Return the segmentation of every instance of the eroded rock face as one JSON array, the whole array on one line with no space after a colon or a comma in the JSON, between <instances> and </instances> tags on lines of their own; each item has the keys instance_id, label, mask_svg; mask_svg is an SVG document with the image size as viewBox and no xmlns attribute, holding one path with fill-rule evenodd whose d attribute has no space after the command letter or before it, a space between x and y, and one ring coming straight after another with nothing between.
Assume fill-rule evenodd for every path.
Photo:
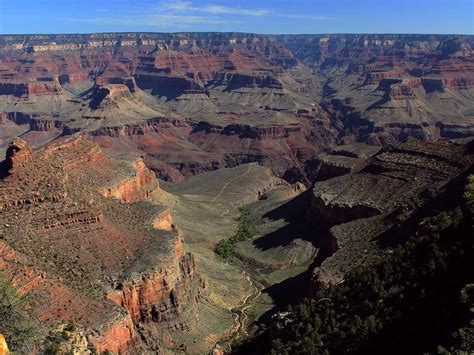
<instances>
[{"instance_id":1,"label":"eroded rock face","mask_svg":"<svg viewBox=\"0 0 474 355\"><path fill-rule=\"evenodd\" d=\"M9 353L8 345L7 344L4 336L0 332L0 354L4 355L2 354L8 355Z\"/></svg>"},{"instance_id":2,"label":"eroded rock face","mask_svg":"<svg viewBox=\"0 0 474 355\"><path fill-rule=\"evenodd\" d=\"M85 132L102 146L121 151L136 149L143 152L146 164L162 178L172 181L179 181L190 175L253 161L269 166L278 177L301 181L314 182L308 172L317 155L338 145L359 142L382 146L399 143L410 137L429 141L441 138L453 139L474 136L472 113L474 109L472 36L411 35L317 35L271 36L225 33L197 33L163 34L141 33L111 33L84 35L0 36L0 103L4 112L0 121L3 138L0 146L6 149L6 141L19 134L35 146L59 136Z\"/></svg>"},{"instance_id":3,"label":"eroded rock face","mask_svg":"<svg viewBox=\"0 0 474 355\"><path fill-rule=\"evenodd\" d=\"M27 97L31 95L59 95L61 92L61 87L56 83L30 82L26 83L22 83L18 84L12 83L0 83L0 95L11 95L19 97Z\"/></svg>"},{"instance_id":4,"label":"eroded rock face","mask_svg":"<svg viewBox=\"0 0 474 355\"><path fill-rule=\"evenodd\" d=\"M447 183L466 172L474 161L474 156L467 146L444 141L432 143L411 140L407 142L381 151L371 158L366 166L358 172L315 183L311 194L307 217L308 221L313 224L315 231L314 240L326 249L326 254L331 256L323 262L321 266L315 269L316 279L327 282L340 282L344 277L344 272L383 254L378 239L381 235L395 224L405 220L442 191Z\"/></svg>"},{"instance_id":5,"label":"eroded rock face","mask_svg":"<svg viewBox=\"0 0 474 355\"><path fill-rule=\"evenodd\" d=\"M472 47L473 40L471 36L397 35L322 35L276 36L277 41L289 48L298 59L311 66L319 73L327 75L328 70L332 70L331 78L338 77L340 82L328 81L326 99L331 102L333 110L347 120L344 125L357 135L359 141L366 141L370 144L391 144L403 141L397 129L393 130L387 123L410 124L417 124L418 130L404 129L402 136L429 140L445 136L435 128L437 124L450 122L464 125L459 131L459 137L463 137L468 126L472 130L472 116L463 108L471 107L472 97L473 62ZM459 104L463 109L456 108L455 103ZM359 117L364 120L355 122Z\"/></svg>"},{"instance_id":6,"label":"eroded rock face","mask_svg":"<svg viewBox=\"0 0 474 355\"><path fill-rule=\"evenodd\" d=\"M116 353L127 353L136 346L139 341L135 327L131 319L130 315L127 314L120 319L116 320L108 326L104 327L100 335L91 337L90 341L98 352L104 352L107 350Z\"/></svg>"},{"instance_id":7,"label":"eroded rock face","mask_svg":"<svg viewBox=\"0 0 474 355\"><path fill-rule=\"evenodd\" d=\"M194 299L191 304L187 301L188 297L186 288L180 288L179 284L183 282L191 284L194 278L200 278L197 273L195 264L192 255L188 253L182 255L181 247L177 245L176 254L176 260L173 264L167 265L166 269L160 269L140 275L136 278L125 282L121 284L114 290L109 291L107 297L113 301L126 309L131 318L133 323L137 325L141 322L160 322L171 321L177 318L182 311L181 308L187 306L192 307L192 303L199 300L203 283L202 279L198 280L197 288L194 293Z\"/></svg>"},{"instance_id":8,"label":"eroded rock face","mask_svg":"<svg viewBox=\"0 0 474 355\"><path fill-rule=\"evenodd\" d=\"M114 197L122 200L126 202L132 202L142 200L147 198L149 194L159 187L159 185L155 175L146 167L142 159L134 161L132 165L135 172L134 176L129 176L119 181L104 189L102 193L104 197Z\"/></svg>"},{"instance_id":9,"label":"eroded rock face","mask_svg":"<svg viewBox=\"0 0 474 355\"><path fill-rule=\"evenodd\" d=\"M169 230L173 229L173 223L170 210L167 208L161 212L154 218L153 223L154 228L160 230Z\"/></svg>"},{"instance_id":10,"label":"eroded rock face","mask_svg":"<svg viewBox=\"0 0 474 355\"><path fill-rule=\"evenodd\" d=\"M165 336L172 336L173 331L186 331L177 325L184 323L194 324L195 318L182 310L194 307L203 293L205 283L197 271L192 255L184 251L181 236L166 223L172 219L163 208L145 201L149 193L159 188L153 173L146 168L142 160L136 157L114 158L105 153L95 144L80 136L55 141L34 152L20 139L13 140L8 151L9 174L0 180L0 234L2 238L0 245L0 271L10 277L23 293L35 291L42 295L36 315L47 324L72 322L77 325L97 351L109 350L118 353L133 352L135 348L148 349L139 335L138 327L145 327L159 334L154 339L156 346L163 346Z\"/></svg>"},{"instance_id":11,"label":"eroded rock face","mask_svg":"<svg viewBox=\"0 0 474 355\"><path fill-rule=\"evenodd\" d=\"M8 173L21 163L26 161L32 154L32 151L25 141L19 138L15 138L10 144L6 152L5 166L4 168L6 171Z\"/></svg>"}]
</instances>

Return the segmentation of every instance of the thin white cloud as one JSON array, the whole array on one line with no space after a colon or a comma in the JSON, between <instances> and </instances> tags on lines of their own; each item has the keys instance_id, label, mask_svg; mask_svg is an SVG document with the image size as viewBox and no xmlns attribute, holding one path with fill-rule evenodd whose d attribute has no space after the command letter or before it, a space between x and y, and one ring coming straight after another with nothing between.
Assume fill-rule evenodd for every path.
<instances>
[{"instance_id":1,"label":"thin white cloud","mask_svg":"<svg viewBox=\"0 0 474 355\"><path fill-rule=\"evenodd\" d=\"M266 9L244 9L228 7L217 5L210 5L205 7L205 10L210 13L215 14L234 14L238 15L259 16L263 16L268 15L270 11Z\"/></svg>"},{"instance_id":2,"label":"thin white cloud","mask_svg":"<svg viewBox=\"0 0 474 355\"><path fill-rule=\"evenodd\" d=\"M273 12L267 9L259 8L241 8L217 5L216 4L194 5L192 1L183 1L179 0L163 2L158 6L154 8L143 8L130 9L127 15L111 16L101 16L86 18L70 18L69 21L88 23L92 23L100 25L116 25L160 27L160 28L173 27L191 27L194 25L206 25L237 24L241 23L240 16L265 16L271 13L272 15L284 18L290 18L306 20L325 20L329 17L307 14L288 14ZM104 8L99 8L95 11L102 12Z\"/></svg>"},{"instance_id":3,"label":"thin white cloud","mask_svg":"<svg viewBox=\"0 0 474 355\"><path fill-rule=\"evenodd\" d=\"M214 4L210 4L202 6L194 6L192 2L188 1L171 1L173 2L161 3L161 7L172 10L182 12L187 11L191 11L212 14L236 15L251 16L265 16L271 12L267 9L262 9L258 8L252 9L240 8L224 6Z\"/></svg>"},{"instance_id":4,"label":"thin white cloud","mask_svg":"<svg viewBox=\"0 0 474 355\"><path fill-rule=\"evenodd\" d=\"M188 1L177 1L173 2L167 3L162 3L161 5L167 8L174 10L182 11L187 10L192 10L196 8L194 6L193 8L192 2Z\"/></svg>"}]
</instances>

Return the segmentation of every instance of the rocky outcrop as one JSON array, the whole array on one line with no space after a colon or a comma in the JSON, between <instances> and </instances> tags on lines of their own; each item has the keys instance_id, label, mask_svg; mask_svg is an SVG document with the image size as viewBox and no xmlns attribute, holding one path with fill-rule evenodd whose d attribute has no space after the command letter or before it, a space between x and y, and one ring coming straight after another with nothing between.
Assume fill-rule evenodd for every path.
<instances>
[{"instance_id":1,"label":"rocky outcrop","mask_svg":"<svg viewBox=\"0 0 474 355\"><path fill-rule=\"evenodd\" d=\"M283 85L279 82L277 78L270 73L246 73L226 72L218 73L215 78L211 85L221 85L226 87L226 90L237 90L241 88L278 89L282 89Z\"/></svg>"},{"instance_id":2,"label":"rocky outcrop","mask_svg":"<svg viewBox=\"0 0 474 355\"><path fill-rule=\"evenodd\" d=\"M305 163L305 169L310 180L314 182L327 180L335 177L347 174L354 171L354 170L358 164L358 160L351 158L346 158L334 159L334 157L329 157L319 156L321 157L314 158L310 160Z\"/></svg>"},{"instance_id":3,"label":"rocky outcrop","mask_svg":"<svg viewBox=\"0 0 474 355\"><path fill-rule=\"evenodd\" d=\"M123 77L119 75L123 73L111 76L106 76L102 75L96 78L95 79L95 84L100 87L102 87L110 85L122 85L127 87L130 92L130 93L134 93L136 90L136 83L134 78L132 77Z\"/></svg>"},{"instance_id":4,"label":"rocky outcrop","mask_svg":"<svg viewBox=\"0 0 474 355\"><path fill-rule=\"evenodd\" d=\"M141 123L124 125L111 127L102 127L88 133L89 136L94 137L98 137L105 136L114 138L118 138L126 136L142 136L153 132L158 133L169 128L174 128L182 129L186 132L190 131L191 127L185 122L181 120L162 117L156 117L147 120Z\"/></svg>"},{"instance_id":5,"label":"rocky outcrop","mask_svg":"<svg viewBox=\"0 0 474 355\"><path fill-rule=\"evenodd\" d=\"M440 132L440 136L448 139L463 138L474 137L474 129L471 125L467 125L445 124L440 122L436 125Z\"/></svg>"},{"instance_id":6,"label":"rocky outcrop","mask_svg":"<svg viewBox=\"0 0 474 355\"><path fill-rule=\"evenodd\" d=\"M4 82L0 82L0 95L13 95L19 97L33 95L59 95L61 92L61 87L55 83L43 82L14 83Z\"/></svg>"},{"instance_id":7,"label":"rocky outcrop","mask_svg":"<svg viewBox=\"0 0 474 355\"><path fill-rule=\"evenodd\" d=\"M240 138L244 139L271 140L287 138L293 133L297 133L301 131L301 127L297 125L289 126L276 125L270 126L254 126L237 124L233 124L222 127L223 126L213 125L203 121L202 121L192 129L192 133L198 133L203 132L207 134L214 133L231 136L232 135L236 135Z\"/></svg>"},{"instance_id":8,"label":"rocky outcrop","mask_svg":"<svg viewBox=\"0 0 474 355\"><path fill-rule=\"evenodd\" d=\"M25 141L19 138L15 138L9 145L6 152L6 157L4 162L0 163L0 176L10 173L14 169L19 165L27 160L32 155L32 151Z\"/></svg>"},{"instance_id":9,"label":"rocky outcrop","mask_svg":"<svg viewBox=\"0 0 474 355\"><path fill-rule=\"evenodd\" d=\"M383 82L385 80L395 78L399 78L403 76L405 72L403 69L401 70L369 70L366 74L366 84L379 84Z\"/></svg>"},{"instance_id":10,"label":"rocky outcrop","mask_svg":"<svg viewBox=\"0 0 474 355\"><path fill-rule=\"evenodd\" d=\"M24 141L17 139L10 145L8 156L9 173L0 179L0 232L2 239L0 246L0 271L12 279L22 292L37 292L42 295L40 304L35 307L35 315L47 325L59 322L76 324L99 353L108 350L119 354L150 349L139 333L145 328L154 334L153 349L166 346L166 340L176 332L186 332L185 324L193 325L197 318L192 311L204 292L205 283L197 271L192 255L184 251L182 239L172 227L170 212L145 200L147 195L159 187L154 174L147 169L141 159L129 157L114 158L105 153L95 144L80 136L55 141L33 152Z\"/></svg>"},{"instance_id":11,"label":"rocky outcrop","mask_svg":"<svg viewBox=\"0 0 474 355\"><path fill-rule=\"evenodd\" d=\"M126 353L132 349L139 340L137 336L134 325L131 320L130 315L127 314L121 318L111 323L108 327L106 326L101 330L100 335L90 337L90 341L93 345L97 352L102 353L100 352L111 351L118 354Z\"/></svg>"},{"instance_id":12,"label":"rocky outcrop","mask_svg":"<svg viewBox=\"0 0 474 355\"><path fill-rule=\"evenodd\" d=\"M116 84L114 85L100 86L96 86L93 91L91 95L91 100L89 103L89 107L94 110L103 107L108 107L123 98L129 98L131 97L129 89L126 85L120 85Z\"/></svg>"},{"instance_id":13,"label":"rocky outcrop","mask_svg":"<svg viewBox=\"0 0 474 355\"><path fill-rule=\"evenodd\" d=\"M203 121L202 121L193 128L192 133L196 134L201 132L208 134L215 133L229 136L236 135L242 139L255 139L259 140L288 138L291 133L296 133L301 131L301 127L297 125L291 126L274 125L272 126L255 126L235 124L224 126L213 125Z\"/></svg>"},{"instance_id":14,"label":"rocky outcrop","mask_svg":"<svg viewBox=\"0 0 474 355\"><path fill-rule=\"evenodd\" d=\"M292 133L300 132L301 127L297 126L291 127L279 126L259 127L255 127L239 125L230 125L223 128L222 134L227 135L239 135L240 138L259 139L259 140L268 139L278 139L287 138Z\"/></svg>"},{"instance_id":15,"label":"rocky outcrop","mask_svg":"<svg viewBox=\"0 0 474 355\"><path fill-rule=\"evenodd\" d=\"M136 275L132 279L123 281L116 289L108 292L107 297L127 310L134 324L142 322L153 322L157 323L171 321L177 317L182 311L183 306L193 306L186 301L188 292L193 294L194 301L198 301L202 292L204 281L198 276L193 258L191 254L182 255L182 242L178 237L173 263L157 270L150 271L144 274ZM192 285L196 289L181 288L177 286L181 283ZM194 281L198 282L194 285Z\"/></svg>"},{"instance_id":16,"label":"rocky outcrop","mask_svg":"<svg viewBox=\"0 0 474 355\"><path fill-rule=\"evenodd\" d=\"M174 98L182 95L186 93L205 93L204 88L195 81L186 77L178 77L150 74L136 74L135 77L137 84L142 90L150 90L152 95L163 96Z\"/></svg>"},{"instance_id":17,"label":"rocky outcrop","mask_svg":"<svg viewBox=\"0 0 474 355\"><path fill-rule=\"evenodd\" d=\"M173 222L170 210L169 209L165 209L156 216L153 221L153 227L156 229L169 231L169 230L173 229Z\"/></svg>"},{"instance_id":18,"label":"rocky outcrop","mask_svg":"<svg viewBox=\"0 0 474 355\"><path fill-rule=\"evenodd\" d=\"M135 171L135 176L127 177L125 179L114 184L106 188L102 191L103 196L108 198L113 197L120 199L126 202L133 202L138 200L142 200L149 196L153 191L159 187L156 177L145 165L142 159L133 162L133 168Z\"/></svg>"},{"instance_id":19,"label":"rocky outcrop","mask_svg":"<svg viewBox=\"0 0 474 355\"><path fill-rule=\"evenodd\" d=\"M314 226L316 242L323 246L323 253L330 256L315 271L315 275L320 281L331 282L340 282L344 277L344 271L354 267L369 258L375 258L382 252L376 239L394 225L406 219L441 191L446 183L470 168L474 158L466 146L444 141L433 143L411 140L407 142L381 151L371 158L368 165L358 172L316 183L309 198L309 204L307 216L308 222Z\"/></svg>"},{"instance_id":20,"label":"rocky outcrop","mask_svg":"<svg viewBox=\"0 0 474 355\"><path fill-rule=\"evenodd\" d=\"M336 195L332 195L318 190L319 185L317 185L312 196L309 211L309 218L315 218L312 216L317 216L317 222L330 227L335 225L342 224L356 219L372 217L382 212L377 207L364 202L354 201L340 201Z\"/></svg>"},{"instance_id":21,"label":"rocky outcrop","mask_svg":"<svg viewBox=\"0 0 474 355\"><path fill-rule=\"evenodd\" d=\"M4 355L8 355L10 353L4 336L0 332L0 354Z\"/></svg>"}]
</instances>

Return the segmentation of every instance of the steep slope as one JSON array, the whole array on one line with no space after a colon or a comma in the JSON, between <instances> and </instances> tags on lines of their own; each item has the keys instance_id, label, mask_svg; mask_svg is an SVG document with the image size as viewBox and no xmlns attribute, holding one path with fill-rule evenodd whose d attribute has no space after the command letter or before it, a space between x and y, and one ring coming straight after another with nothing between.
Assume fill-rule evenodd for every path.
<instances>
[{"instance_id":1,"label":"steep slope","mask_svg":"<svg viewBox=\"0 0 474 355\"><path fill-rule=\"evenodd\" d=\"M298 305L274 316L269 329L248 345L239 349L241 354L251 351L262 353L347 353L362 354L383 352L389 354L398 354L403 351L417 354L442 352L471 353L473 344L472 323L474 317L472 291L473 246L472 235L472 194L467 204L463 196L466 179L462 178L447 187L447 193L414 218L403 222L391 230L399 236L398 245L392 245L384 257L374 262L348 271L342 283L320 286L313 295ZM471 174L471 191L473 178Z\"/></svg>"},{"instance_id":2,"label":"steep slope","mask_svg":"<svg viewBox=\"0 0 474 355\"><path fill-rule=\"evenodd\" d=\"M389 229L409 219L421 210L446 189L446 185L470 169L474 161L472 149L467 146L444 141L431 143L411 140L379 152L370 160L368 165L358 172L316 183L310 196L310 206L307 212L307 219L314 227L316 241L327 248L331 256L315 269L315 279L327 282L338 282L342 280L346 271L385 255L384 247L381 247L381 239L388 243ZM403 240L402 236L394 237Z\"/></svg>"},{"instance_id":3,"label":"steep slope","mask_svg":"<svg viewBox=\"0 0 474 355\"><path fill-rule=\"evenodd\" d=\"M213 306L208 308L205 312L212 315L203 328L196 327L196 336L205 339L208 343L208 347L202 350L208 351L218 343L225 343L227 339L245 334L245 330L240 328L239 317L236 311L254 291L254 287L249 279L245 270L239 263L227 262L214 252L217 243L233 235L238 227L239 208L249 203L257 201L265 192L276 189L281 189L292 196L296 193L293 187L284 181L272 175L270 170L255 163L251 163L232 168L203 173L176 184L163 184L162 190L155 192L152 197L165 203L170 209L177 225L191 251L196 257L196 262L200 271L205 274L209 284L208 289L209 295L208 299ZM208 310L217 307L212 313Z\"/></svg>"},{"instance_id":4,"label":"steep slope","mask_svg":"<svg viewBox=\"0 0 474 355\"><path fill-rule=\"evenodd\" d=\"M132 149L146 153L146 163L161 177L174 182L200 172L256 161L272 168L275 174L290 181L314 180L308 173L316 156L338 144L366 143L377 146L399 142L410 136L425 140L473 136L472 36L410 35L321 35L265 36L235 33L107 33L86 35L0 36L0 103L3 111L0 125L4 139L0 144L4 150L10 138L19 134L35 147L61 135L68 135L78 131L88 132L100 145L127 150Z\"/></svg>"},{"instance_id":5,"label":"steep slope","mask_svg":"<svg viewBox=\"0 0 474 355\"><path fill-rule=\"evenodd\" d=\"M400 353L409 344L414 353L431 350L440 344L451 346L457 342L468 349L470 344L468 304L459 303L459 296L472 280L470 269L472 262L472 218L463 199L464 189L473 168L474 157L472 144L462 145L447 141L427 142L410 140L404 143L382 149L357 169L340 176L316 182L312 188L287 201L276 203L271 191L264 200L249 205L250 219L260 233L237 246L235 254L249 266L249 274L261 283L259 293L245 311L254 321L249 337L233 348L236 353L267 353L274 352L321 353L327 350L337 353L377 353L382 349L389 353ZM304 267L308 259L312 264L296 273L288 273L288 262ZM449 318L440 312L440 304L450 308ZM452 333L461 327L468 333ZM433 342L435 332L441 337Z\"/></svg>"},{"instance_id":6,"label":"steep slope","mask_svg":"<svg viewBox=\"0 0 474 355\"><path fill-rule=\"evenodd\" d=\"M453 138L472 136L473 68L472 36L394 35L302 35L300 36L277 36L276 40L290 49L299 60L312 67L322 80L324 101L337 112L345 126L346 134L353 135L359 140L374 144L394 143L410 136L427 140L440 137Z\"/></svg>"},{"instance_id":7,"label":"steep slope","mask_svg":"<svg viewBox=\"0 0 474 355\"><path fill-rule=\"evenodd\" d=\"M59 322L76 324L86 335L90 346L98 351L129 352L180 346L174 343L170 334L184 332L197 321L194 310L198 301L205 292L205 283L196 269L193 256L184 250L182 238L166 220L166 209L144 200L159 188L155 175L147 169L141 159L131 156L112 158L96 145L79 136L61 139L33 152L21 139L13 140L7 151L7 158L1 165L0 196L1 244L0 269L4 277L11 278L21 292L33 292L39 295L39 304L35 309L36 316L48 326Z\"/></svg>"}]
</instances>

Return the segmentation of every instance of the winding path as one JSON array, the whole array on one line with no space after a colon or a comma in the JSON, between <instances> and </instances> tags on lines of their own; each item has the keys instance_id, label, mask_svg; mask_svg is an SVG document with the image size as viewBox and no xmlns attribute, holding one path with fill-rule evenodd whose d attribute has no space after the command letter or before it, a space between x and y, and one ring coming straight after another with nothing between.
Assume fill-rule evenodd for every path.
<instances>
[{"instance_id":1,"label":"winding path","mask_svg":"<svg viewBox=\"0 0 474 355\"><path fill-rule=\"evenodd\" d=\"M250 163L246 172L240 175L234 177L225 183L219 192L212 200L212 202L215 202L222 194L229 184L236 180L237 179L241 178L249 174L252 166Z\"/></svg>"},{"instance_id":2,"label":"winding path","mask_svg":"<svg viewBox=\"0 0 474 355\"><path fill-rule=\"evenodd\" d=\"M229 351L231 348L231 343L235 340L239 339L243 335L249 335L245 328L245 323L248 318L246 311L249 308L253 305L253 301L260 296L263 286L259 283L254 280L244 271L242 271L242 274L253 288L252 292L247 295L243 300L240 305L231 310L235 317L234 322L234 326L226 336L218 340L213 344L212 349L216 348L218 343L227 343L229 346Z\"/></svg>"}]
</instances>

